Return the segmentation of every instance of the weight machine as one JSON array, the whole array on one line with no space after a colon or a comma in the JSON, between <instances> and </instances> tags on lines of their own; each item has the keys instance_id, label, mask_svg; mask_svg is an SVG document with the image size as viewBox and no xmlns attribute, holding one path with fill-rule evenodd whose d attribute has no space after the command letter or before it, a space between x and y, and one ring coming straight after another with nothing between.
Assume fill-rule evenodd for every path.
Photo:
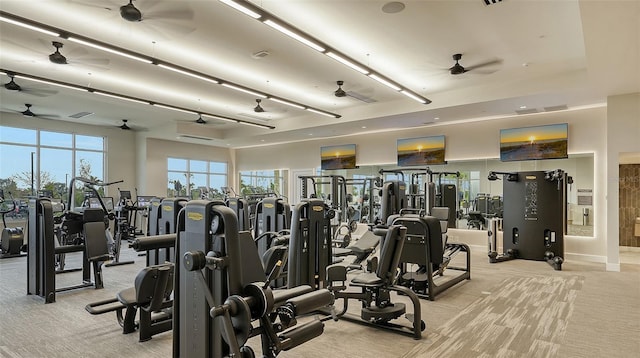
<instances>
[{"instance_id":1,"label":"weight machine","mask_svg":"<svg viewBox=\"0 0 640 358\"><path fill-rule=\"evenodd\" d=\"M269 276L266 276L255 244L249 232L239 231L236 215L221 201L205 201L195 200L188 203L179 222L180 231L177 244L177 253L183 260L182 265L176 265L174 303L173 357L205 358L234 357L250 358L255 357L254 351L245 344L252 337L261 336L263 357L276 357L279 352L289 350L322 334L325 325L319 319L297 326L296 317L333 304L333 297L328 290L313 291L311 287L305 286L282 290L270 290L270 280L277 276L280 265L275 265ZM253 326L255 321L259 322L259 326Z\"/></svg>"},{"instance_id":2,"label":"weight machine","mask_svg":"<svg viewBox=\"0 0 640 358\"><path fill-rule=\"evenodd\" d=\"M2 217L3 229L0 238L0 259L3 258L19 257L26 256L26 245L24 245L24 233L22 227L17 227L11 228L7 227L5 215L16 210L17 206L16 200L11 197L12 205L11 209L0 210L0 214ZM4 205L5 201L4 191L0 188L0 205Z\"/></svg>"},{"instance_id":3,"label":"weight machine","mask_svg":"<svg viewBox=\"0 0 640 358\"><path fill-rule=\"evenodd\" d=\"M28 255L27 260L28 271L27 282L27 294L37 295L45 299L45 303L55 302L57 292L89 287L103 288L102 269L103 262L110 259L105 232L105 212L101 209L86 208L82 214L78 222L81 223L82 243L66 245L55 247L53 210L50 199L31 199L29 205ZM56 280L55 257L59 254L65 254L72 252L83 252L82 277L82 284L61 288L56 287ZM91 266L93 266L94 282L91 281Z\"/></svg>"},{"instance_id":4,"label":"weight machine","mask_svg":"<svg viewBox=\"0 0 640 358\"><path fill-rule=\"evenodd\" d=\"M502 225L503 229L503 254L497 253L497 233L499 225L499 219L491 219L488 232L489 250L489 263L495 263L520 258L524 259L545 261L556 270L561 270L564 254L564 234L566 230L567 185L574 181L561 168L551 171L503 172L489 172L488 180L499 180L498 174L503 176L504 216Z\"/></svg>"},{"instance_id":5,"label":"weight machine","mask_svg":"<svg viewBox=\"0 0 640 358\"><path fill-rule=\"evenodd\" d=\"M305 199L297 204L293 211L291 232L288 255L288 272L287 283L289 288L304 285L308 285L315 289L325 288L326 267L333 264L331 238L332 240L331 221L335 215L335 211L321 199Z\"/></svg>"}]
</instances>

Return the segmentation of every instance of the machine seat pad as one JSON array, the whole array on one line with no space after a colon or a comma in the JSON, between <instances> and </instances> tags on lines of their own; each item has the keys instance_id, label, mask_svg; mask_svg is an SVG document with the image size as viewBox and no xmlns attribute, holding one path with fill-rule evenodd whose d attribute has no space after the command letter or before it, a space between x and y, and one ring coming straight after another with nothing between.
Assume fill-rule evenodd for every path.
<instances>
[{"instance_id":1,"label":"machine seat pad","mask_svg":"<svg viewBox=\"0 0 640 358\"><path fill-rule=\"evenodd\" d=\"M343 256L347 256L351 254L354 251L348 248L341 248L333 247L332 250L333 256L339 257Z\"/></svg>"},{"instance_id":2,"label":"machine seat pad","mask_svg":"<svg viewBox=\"0 0 640 358\"><path fill-rule=\"evenodd\" d=\"M351 281L353 285L360 286L372 286L379 285L383 283L383 280L374 273L363 273L358 275Z\"/></svg>"},{"instance_id":3,"label":"machine seat pad","mask_svg":"<svg viewBox=\"0 0 640 358\"><path fill-rule=\"evenodd\" d=\"M123 304L127 306L135 305L137 304L135 287L131 287L118 292L116 296L119 301Z\"/></svg>"}]
</instances>

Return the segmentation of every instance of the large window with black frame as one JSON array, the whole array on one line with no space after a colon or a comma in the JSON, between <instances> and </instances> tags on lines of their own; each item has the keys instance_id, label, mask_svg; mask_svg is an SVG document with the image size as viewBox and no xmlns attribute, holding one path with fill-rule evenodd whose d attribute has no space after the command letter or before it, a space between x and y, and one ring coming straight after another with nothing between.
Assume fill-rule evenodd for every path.
<instances>
[{"instance_id":1,"label":"large window with black frame","mask_svg":"<svg viewBox=\"0 0 640 358\"><path fill-rule=\"evenodd\" d=\"M227 186L227 162L221 162L191 159L181 158L167 158L167 197L185 197L191 199L222 199L224 195L222 188Z\"/></svg>"}]
</instances>

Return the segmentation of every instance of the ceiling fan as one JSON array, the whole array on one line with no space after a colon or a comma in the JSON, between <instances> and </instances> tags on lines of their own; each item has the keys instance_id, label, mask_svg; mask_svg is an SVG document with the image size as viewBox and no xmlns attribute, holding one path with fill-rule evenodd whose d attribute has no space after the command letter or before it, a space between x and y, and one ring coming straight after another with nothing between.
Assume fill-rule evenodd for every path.
<instances>
[{"instance_id":1,"label":"ceiling fan","mask_svg":"<svg viewBox=\"0 0 640 358\"><path fill-rule=\"evenodd\" d=\"M46 119L50 119L59 118L59 116L57 115L49 115L35 114L35 113L31 111L32 104L25 104L26 110L22 111L15 111L19 113L20 113L24 116L28 117L32 117Z\"/></svg>"},{"instance_id":2,"label":"ceiling fan","mask_svg":"<svg viewBox=\"0 0 640 358\"><path fill-rule=\"evenodd\" d=\"M120 129L125 130L131 130L131 126L130 128L127 124L128 120L126 119L122 119L123 124L119 126Z\"/></svg>"},{"instance_id":3,"label":"ceiling fan","mask_svg":"<svg viewBox=\"0 0 640 358\"><path fill-rule=\"evenodd\" d=\"M203 119L201 114L198 114L198 119L194 121L196 122L194 123L202 124L206 124L207 122Z\"/></svg>"},{"instance_id":4,"label":"ceiling fan","mask_svg":"<svg viewBox=\"0 0 640 358\"><path fill-rule=\"evenodd\" d=\"M26 88L20 85L15 82L15 74L11 73L12 72L7 72L7 76L11 79L9 82L4 84L4 88L11 91L21 92L24 93L40 97L44 97L58 93L57 91L53 90L40 89L32 88Z\"/></svg>"},{"instance_id":5,"label":"ceiling fan","mask_svg":"<svg viewBox=\"0 0 640 358\"><path fill-rule=\"evenodd\" d=\"M185 8L178 8L168 9L165 11L158 11L160 10L153 11L152 7L156 5L158 2L147 1L152 5L148 5L145 14L133 4L133 0L129 0L129 3L119 7L120 15L123 19L132 22L137 22L149 19L157 19L161 18L177 20L181 19L188 20L193 19L193 11Z\"/></svg>"},{"instance_id":6,"label":"ceiling fan","mask_svg":"<svg viewBox=\"0 0 640 358\"><path fill-rule=\"evenodd\" d=\"M261 107L260 102L261 104L261 99L256 99L257 104L254 108L254 112L259 113L265 112L265 110Z\"/></svg>"},{"instance_id":7,"label":"ceiling fan","mask_svg":"<svg viewBox=\"0 0 640 358\"><path fill-rule=\"evenodd\" d=\"M81 59L89 53L83 48L79 47L73 50L69 53L74 59L68 61L67 57L60 52L64 45L62 42L56 41L52 41L51 43L55 49L54 53L48 54L49 61L52 63L61 65L72 64L72 65L81 64L85 66L96 67L102 69L109 69L105 66L110 63L110 60L105 58L87 58Z\"/></svg>"},{"instance_id":8,"label":"ceiling fan","mask_svg":"<svg viewBox=\"0 0 640 358\"><path fill-rule=\"evenodd\" d=\"M50 62L57 64L68 64L67 59L65 56L60 53L60 49L64 46L61 42L56 41L52 41L52 45L54 46L55 50L55 52L49 55L49 58Z\"/></svg>"},{"instance_id":9,"label":"ceiling fan","mask_svg":"<svg viewBox=\"0 0 640 358\"><path fill-rule=\"evenodd\" d=\"M453 66L449 68L450 75L459 75L473 70L475 72L487 74L495 72L497 70L487 71L477 71L477 69L494 65L501 64L503 60L497 59L492 60L482 63L471 66L464 67L458 62L462 59L462 54L454 54L452 57L455 62Z\"/></svg>"},{"instance_id":10,"label":"ceiling fan","mask_svg":"<svg viewBox=\"0 0 640 358\"><path fill-rule=\"evenodd\" d=\"M341 98L344 97L350 97L361 101L367 103L371 103L376 102L376 100L359 93L352 91L344 91L342 88L343 84L344 86L344 81L340 80L336 81L336 83L338 86L338 90L337 88L334 92L334 96Z\"/></svg>"},{"instance_id":11,"label":"ceiling fan","mask_svg":"<svg viewBox=\"0 0 640 358\"><path fill-rule=\"evenodd\" d=\"M133 4L133 0L129 0L129 4L124 5L120 7L120 14L122 18L128 21L134 22L143 20L142 19L142 14L140 10L136 8Z\"/></svg>"},{"instance_id":12,"label":"ceiling fan","mask_svg":"<svg viewBox=\"0 0 640 358\"><path fill-rule=\"evenodd\" d=\"M343 83L344 85L344 81L339 80L338 82L337 80L338 89L334 91L334 95L337 97L346 97L347 95L347 94L342 88Z\"/></svg>"}]
</instances>

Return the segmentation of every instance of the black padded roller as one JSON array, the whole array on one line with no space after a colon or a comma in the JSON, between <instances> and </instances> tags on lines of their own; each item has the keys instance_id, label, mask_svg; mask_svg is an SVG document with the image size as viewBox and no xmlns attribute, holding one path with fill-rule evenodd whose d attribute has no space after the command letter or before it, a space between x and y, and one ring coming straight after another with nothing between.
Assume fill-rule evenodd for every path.
<instances>
[{"instance_id":1,"label":"black padded roller","mask_svg":"<svg viewBox=\"0 0 640 358\"><path fill-rule=\"evenodd\" d=\"M164 248L174 247L176 239L176 234L165 234L167 235L162 235L143 237L135 239L129 246L138 252L141 251L146 251Z\"/></svg>"},{"instance_id":2,"label":"black padded roller","mask_svg":"<svg viewBox=\"0 0 640 358\"><path fill-rule=\"evenodd\" d=\"M317 310L323 307L333 304L334 300L334 296L326 289L311 292L289 299L285 304L289 306L293 309L295 315L303 315Z\"/></svg>"},{"instance_id":3,"label":"black padded roller","mask_svg":"<svg viewBox=\"0 0 640 358\"><path fill-rule=\"evenodd\" d=\"M283 343L283 350L289 350L314 338L317 337L323 333L324 324L318 320L314 320L312 321L300 326L297 326L287 331L283 332L279 337Z\"/></svg>"}]
</instances>

